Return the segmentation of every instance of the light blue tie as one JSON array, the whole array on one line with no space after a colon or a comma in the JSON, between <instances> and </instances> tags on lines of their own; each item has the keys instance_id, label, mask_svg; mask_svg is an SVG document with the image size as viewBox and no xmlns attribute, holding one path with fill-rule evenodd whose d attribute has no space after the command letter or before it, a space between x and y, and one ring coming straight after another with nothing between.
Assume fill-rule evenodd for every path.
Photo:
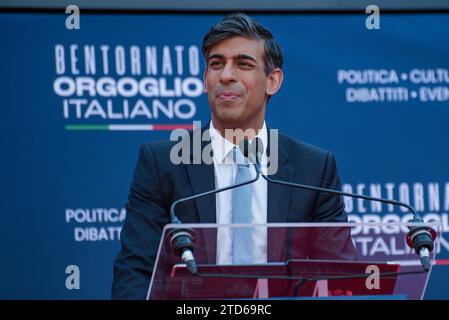
<instances>
[{"instance_id":1,"label":"light blue tie","mask_svg":"<svg viewBox=\"0 0 449 320\"><path fill-rule=\"evenodd\" d=\"M250 224L252 219L252 184L247 185L241 186L232 190L232 224ZM250 264L252 260L253 247L252 242L252 229L239 227L240 228L233 228L233 264ZM237 168L234 183L240 183L251 179L250 169L247 159L244 157L239 148L234 147L233 151L233 155Z\"/></svg>"}]
</instances>

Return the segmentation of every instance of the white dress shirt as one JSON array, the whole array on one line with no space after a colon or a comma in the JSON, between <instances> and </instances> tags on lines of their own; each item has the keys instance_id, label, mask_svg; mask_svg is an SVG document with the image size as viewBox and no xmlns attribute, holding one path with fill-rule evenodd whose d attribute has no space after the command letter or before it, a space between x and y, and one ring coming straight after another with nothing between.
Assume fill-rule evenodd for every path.
<instances>
[{"instance_id":1,"label":"white dress shirt","mask_svg":"<svg viewBox=\"0 0 449 320\"><path fill-rule=\"evenodd\" d=\"M212 146L215 178L215 188L222 188L234 184L237 167L232 158L232 150L235 145L230 141L225 139L218 130L214 128L212 121L210 121L210 134ZM257 224L267 224L267 181L261 177L252 185L252 223ZM217 264L232 264L233 259L232 254L232 234L230 228L223 227L219 227L217 234ZM217 224L232 224L232 189L216 194L216 218ZM266 227L257 227L253 234L253 253L252 262L256 264L267 262L267 231ZM261 163L262 171L266 172L266 151L268 139L268 135L265 121L262 128L256 136L262 141L264 149L263 155ZM253 178L256 174L254 166L250 166L251 174Z\"/></svg>"}]
</instances>

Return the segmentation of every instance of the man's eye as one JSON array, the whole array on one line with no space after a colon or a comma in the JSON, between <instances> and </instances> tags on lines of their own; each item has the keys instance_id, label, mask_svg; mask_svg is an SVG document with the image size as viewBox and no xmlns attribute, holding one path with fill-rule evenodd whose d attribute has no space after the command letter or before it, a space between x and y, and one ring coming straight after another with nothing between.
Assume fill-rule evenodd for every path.
<instances>
[{"instance_id":1,"label":"man's eye","mask_svg":"<svg viewBox=\"0 0 449 320\"><path fill-rule=\"evenodd\" d=\"M246 62L242 61L241 60L238 64L238 65L243 67L248 68L252 67L252 65Z\"/></svg>"},{"instance_id":2,"label":"man's eye","mask_svg":"<svg viewBox=\"0 0 449 320\"><path fill-rule=\"evenodd\" d=\"M218 61L213 61L209 63L209 66L212 67L216 67L220 65L222 63Z\"/></svg>"}]
</instances>

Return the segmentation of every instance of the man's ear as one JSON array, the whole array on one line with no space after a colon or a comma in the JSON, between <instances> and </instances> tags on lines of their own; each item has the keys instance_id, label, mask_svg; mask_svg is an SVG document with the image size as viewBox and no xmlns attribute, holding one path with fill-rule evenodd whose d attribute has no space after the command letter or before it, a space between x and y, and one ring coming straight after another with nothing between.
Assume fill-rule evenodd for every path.
<instances>
[{"instance_id":1,"label":"man's ear","mask_svg":"<svg viewBox=\"0 0 449 320\"><path fill-rule=\"evenodd\" d=\"M275 68L267 77L268 80L266 90L267 95L274 95L280 88L284 77L282 69L278 68Z\"/></svg>"},{"instance_id":2,"label":"man's ear","mask_svg":"<svg viewBox=\"0 0 449 320\"><path fill-rule=\"evenodd\" d=\"M207 67L206 67L203 74L203 93L207 93L208 91L207 83L206 79L207 71Z\"/></svg>"}]
</instances>

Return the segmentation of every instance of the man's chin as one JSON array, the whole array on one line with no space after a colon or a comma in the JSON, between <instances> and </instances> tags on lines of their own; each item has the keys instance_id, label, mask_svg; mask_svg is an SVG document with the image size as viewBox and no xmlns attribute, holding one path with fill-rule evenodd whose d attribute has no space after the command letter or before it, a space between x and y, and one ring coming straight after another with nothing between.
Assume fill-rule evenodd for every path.
<instances>
[{"instance_id":1,"label":"man's chin","mask_svg":"<svg viewBox=\"0 0 449 320\"><path fill-rule=\"evenodd\" d=\"M238 123L242 121L244 114L243 110L244 111L242 106L235 106L225 107L219 106L216 110L215 114L215 118L222 123Z\"/></svg>"},{"instance_id":2,"label":"man's chin","mask_svg":"<svg viewBox=\"0 0 449 320\"><path fill-rule=\"evenodd\" d=\"M232 129L236 129L241 127L241 119L237 118L225 118L223 119L219 119L220 124L223 128Z\"/></svg>"},{"instance_id":3,"label":"man's chin","mask_svg":"<svg viewBox=\"0 0 449 320\"><path fill-rule=\"evenodd\" d=\"M221 114L217 115L217 113L214 117L214 124L222 128L229 129L233 129L240 128L243 122L244 122L242 117L241 114L231 114L227 113L229 114Z\"/></svg>"}]
</instances>

